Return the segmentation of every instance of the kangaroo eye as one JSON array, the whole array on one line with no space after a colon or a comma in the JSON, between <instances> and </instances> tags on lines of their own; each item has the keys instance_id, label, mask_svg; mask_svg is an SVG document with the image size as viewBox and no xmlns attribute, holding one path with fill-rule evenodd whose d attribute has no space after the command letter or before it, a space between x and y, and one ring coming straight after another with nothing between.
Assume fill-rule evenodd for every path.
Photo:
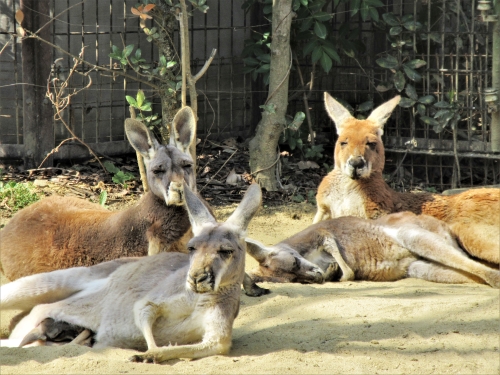
<instances>
[{"instance_id":1,"label":"kangaroo eye","mask_svg":"<svg viewBox=\"0 0 500 375\"><path fill-rule=\"evenodd\" d=\"M341 142L340 143L340 144L342 147L347 145L349 143L347 141L343 141Z\"/></svg>"},{"instance_id":2,"label":"kangaroo eye","mask_svg":"<svg viewBox=\"0 0 500 375\"><path fill-rule=\"evenodd\" d=\"M152 171L154 175L159 175L165 173L165 170L162 168L155 168L157 169L153 169Z\"/></svg>"},{"instance_id":3,"label":"kangaroo eye","mask_svg":"<svg viewBox=\"0 0 500 375\"><path fill-rule=\"evenodd\" d=\"M375 142L368 142L367 144L371 149L375 149L377 145L377 143Z\"/></svg>"},{"instance_id":4,"label":"kangaroo eye","mask_svg":"<svg viewBox=\"0 0 500 375\"><path fill-rule=\"evenodd\" d=\"M192 247L188 247L188 251L191 253L197 250L195 249L197 248Z\"/></svg>"},{"instance_id":5,"label":"kangaroo eye","mask_svg":"<svg viewBox=\"0 0 500 375\"><path fill-rule=\"evenodd\" d=\"M219 255L221 255L221 257L226 258L230 257L233 253L233 250L231 249L220 249L218 252Z\"/></svg>"}]
</instances>

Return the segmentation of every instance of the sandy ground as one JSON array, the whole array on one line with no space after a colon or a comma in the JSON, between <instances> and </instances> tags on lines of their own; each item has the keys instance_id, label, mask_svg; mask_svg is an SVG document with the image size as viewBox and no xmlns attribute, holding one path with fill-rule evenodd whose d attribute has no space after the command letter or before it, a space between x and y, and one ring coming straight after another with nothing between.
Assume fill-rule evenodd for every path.
<instances>
[{"instance_id":1,"label":"sandy ground","mask_svg":"<svg viewBox=\"0 0 500 375\"><path fill-rule=\"evenodd\" d=\"M228 356L217 356L196 360L172 360L160 365L130 363L126 359L137 352L119 349L95 350L74 345L20 349L16 348L0 348L0 374L125 374L204 373L258 374L269 373L314 374L318 373L367 374L401 373L410 374L470 374L500 374L500 334L499 291L483 285L443 285L412 279L396 282L353 282L318 285L283 284L261 284L273 290L271 294L256 298L242 296L240 314L234 325L232 350ZM275 243L308 226L312 221L314 207L305 203L278 208L263 208L250 226L248 235L267 244ZM6 338L9 321L15 312L1 312L0 330L1 338ZM216 209L218 217L227 217L228 209ZM251 269L257 263L252 259L248 259L246 268Z\"/></svg>"}]
</instances>

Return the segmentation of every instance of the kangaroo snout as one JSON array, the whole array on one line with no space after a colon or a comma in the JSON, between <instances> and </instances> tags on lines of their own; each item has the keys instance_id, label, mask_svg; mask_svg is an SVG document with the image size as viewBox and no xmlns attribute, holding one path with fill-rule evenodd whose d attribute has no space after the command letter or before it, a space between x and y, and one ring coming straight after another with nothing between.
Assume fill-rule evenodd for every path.
<instances>
[{"instance_id":1,"label":"kangaroo snout","mask_svg":"<svg viewBox=\"0 0 500 375\"><path fill-rule=\"evenodd\" d=\"M363 156L351 156L348 160L346 164L346 169L349 176L353 179L357 179L363 177L364 174L367 167L367 165L366 161Z\"/></svg>"},{"instance_id":2,"label":"kangaroo snout","mask_svg":"<svg viewBox=\"0 0 500 375\"><path fill-rule=\"evenodd\" d=\"M206 270L200 270L191 274L189 274L188 278L188 282L192 290L197 293L203 293L214 290L215 279L213 273L211 269Z\"/></svg>"}]
</instances>

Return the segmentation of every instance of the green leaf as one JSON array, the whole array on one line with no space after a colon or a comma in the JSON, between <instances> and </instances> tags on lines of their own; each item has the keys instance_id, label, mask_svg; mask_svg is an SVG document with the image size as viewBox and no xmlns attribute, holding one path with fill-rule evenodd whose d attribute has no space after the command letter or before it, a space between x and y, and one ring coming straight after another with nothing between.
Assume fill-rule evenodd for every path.
<instances>
[{"instance_id":1,"label":"green leaf","mask_svg":"<svg viewBox=\"0 0 500 375\"><path fill-rule=\"evenodd\" d=\"M325 25L319 22L315 22L314 29L315 34L320 38L323 39L325 39L327 35L327 30Z\"/></svg>"},{"instance_id":2,"label":"green leaf","mask_svg":"<svg viewBox=\"0 0 500 375\"><path fill-rule=\"evenodd\" d=\"M138 108L137 107L137 103L135 99L135 98L132 97L127 95L126 98L126 99L130 106Z\"/></svg>"},{"instance_id":3,"label":"green leaf","mask_svg":"<svg viewBox=\"0 0 500 375\"><path fill-rule=\"evenodd\" d=\"M397 17L392 13L386 13L382 15L383 20L390 26L398 26L400 23Z\"/></svg>"},{"instance_id":4,"label":"green leaf","mask_svg":"<svg viewBox=\"0 0 500 375\"><path fill-rule=\"evenodd\" d=\"M105 161L103 164L107 171L111 173L116 173L120 171L111 161Z\"/></svg>"},{"instance_id":5,"label":"green leaf","mask_svg":"<svg viewBox=\"0 0 500 375\"><path fill-rule=\"evenodd\" d=\"M387 56L382 58L377 59L376 62L378 65L384 68L390 69L394 69L399 66L398 60L394 57L390 55Z\"/></svg>"},{"instance_id":6,"label":"green leaf","mask_svg":"<svg viewBox=\"0 0 500 375\"><path fill-rule=\"evenodd\" d=\"M372 100L371 100L363 103L358 106L358 111L360 112L364 112L368 111L372 109L374 104Z\"/></svg>"},{"instance_id":7,"label":"green leaf","mask_svg":"<svg viewBox=\"0 0 500 375\"><path fill-rule=\"evenodd\" d=\"M129 56L132 52L134 48L134 45L127 45L124 50L123 49L122 55L124 58Z\"/></svg>"},{"instance_id":8,"label":"green leaf","mask_svg":"<svg viewBox=\"0 0 500 375\"><path fill-rule=\"evenodd\" d=\"M318 41L317 40L313 40L304 45L303 51L303 55L305 56L309 55L314 48L318 45Z\"/></svg>"},{"instance_id":9,"label":"green leaf","mask_svg":"<svg viewBox=\"0 0 500 375\"><path fill-rule=\"evenodd\" d=\"M418 103L417 106L417 110L420 116L425 116L426 114L426 106L424 104Z\"/></svg>"},{"instance_id":10,"label":"green leaf","mask_svg":"<svg viewBox=\"0 0 500 375\"><path fill-rule=\"evenodd\" d=\"M303 122L305 118L305 116L304 112L299 112L301 111L297 112L293 120L288 126L288 128L296 132Z\"/></svg>"},{"instance_id":11,"label":"green leaf","mask_svg":"<svg viewBox=\"0 0 500 375\"><path fill-rule=\"evenodd\" d=\"M270 114L275 114L275 105L273 104L268 104L266 105L260 105L259 108L261 108L266 112Z\"/></svg>"},{"instance_id":12,"label":"green leaf","mask_svg":"<svg viewBox=\"0 0 500 375\"><path fill-rule=\"evenodd\" d=\"M138 108L139 107L140 107L144 104L145 98L145 96L143 90L138 90L136 98Z\"/></svg>"},{"instance_id":13,"label":"green leaf","mask_svg":"<svg viewBox=\"0 0 500 375\"><path fill-rule=\"evenodd\" d=\"M405 91L409 98L410 98L413 100L418 100L419 98L416 91L415 87L410 84L407 84L406 87Z\"/></svg>"},{"instance_id":14,"label":"green leaf","mask_svg":"<svg viewBox=\"0 0 500 375\"><path fill-rule=\"evenodd\" d=\"M332 60L327 54L323 53L320 59L320 63L323 69L328 74L332 66Z\"/></svg>"},{"instance_id":15,"label":"green leaf","mask_svg":"<svg viewBox=\"0 0 500 375\"><path fill-rule=\"evenodd\" d=\"M448 102L444 101L441 101L436 103L435 102L434 107L439 108L449 108L453 106Z\"/></svg>"},{"instance_id":16,"label":"green leaf","mask_svg":"<svg viewBox=\"0 0 500 375\"><path fill-rule=\"evenodd\" d=\"M261 65L257 70L256 69L257 73L262 73L269 72L270 70L270 64L265 64Z\"/></svg>"},{"instance_id":17,"label":"green leaf","mask_svg":"<svg viewBox=\"0 0 500 375\"><path fill-rule=\"evenodd\" d=\"M417 69L421 67L426 65L427 64L426 61L419 59L414 59L404 64L404 65L409 67L413 69Z\"/></svg>"},{"instance_id":18,"label":"green leaf","mask_svg":"<svg viewBox=\"0 0 500 375\"><path fill-rule=\"evenodd\" d=\"M435 99L433 95L429 95L421 97L420 97L418 101L423 104L428 105L434 103Z\"/></svg>"},{"instance_id":19,"label":"green leaf","mask_svg":"<svg viewBox=\"0 0 500 375\"><path fill-rule=\"evenodd\" d=\"M296 138L292 137L290 137L288 141L288 143L290 147L291 150L294 150L295 149L297 144L296 142Z\"/></svg>"},{"instance_id":20,"label":"green leaf","mask_svg":"<svg viewBox=\"0 0 500 375\"><path fill-rule=\"evenodd\" d=\"M382 82L376 86L376 90L379 92L386 92L393 88L393 85L390 83Z\"/></svg>"},{"instance_id":21,"label":"green leaf","mask_svg":"<svg viewBox=\"0 0 500 375\"><path fill-rule=\"evenodd\" d=\"M406 80L403 73L401 71L397 71L393 78L394 84L396 89L400 92L404 89L406 82Z\"/></svg>"},{"instance_id":22,"label":"green leaf","mask_svg":"<svg viewBox=\"0 0 500 375\"><path fill-rule=\"evenodd\" d=\"M258 60L252 57L248 57L243 59L244 64L248 66L258 66L260 64Z\"/></svg>"},{"instance_id":23,"label":"green leaf","mask_svg":"<svg viewBox=\"0 0 500 375\"><path fill-rule=\"evenodd\" d=\"M322 48L324 52L334 60L338 62L339 63L341 62L340 58L337 52L334 48L332 44L332 46L324 44L323 44Z\"/></svg>"},{"instance_id":24,"label":"green leaf","mask_svg":"<svg viewBox=\"0 0 500 375\"><path fill-rule=\"evenodd\" d=\"M324 22L328 21L331 19L331 15L329 13L323 12L318 12L314 14L313 13L313 18L317 20L317 21Z\"/></svg>"},{"instance_id":25,"label":"green leaf","mask_svg":"<svg viewBox=\"0 0 500 375\"><path fill-rule=\"evenodd\" d=\"M169 61L166 65L167 68L170 68L176 65L178 63L175 61Z\"/></svg>"},{"instance_id":26,"label":"green leaf","mask_svg":"<svg viewBox=\"0 0 500 375\"><path fill-rule=\"evenodd\" d=\"M322 56L324 52L322 46L318 46L314 48L313 52L311 57L312 61L313 64L317 62Z\"/></svg>"},{"instance_id":27,"label":"green leaf","mask_svg":"<svg viewBox=\"0 0 500 375\"><path fill-rule=\"evenodd\" d=\"M141 50L142 49L138 48L135 53L135 56L137 60L138 58L138 61L141 57Z\"/></svg>"},{"instance_id":28,"label":"green leaf","mask_svg":"<svg viewBox=\"0 0 500 375\"><path fill-rule=\"evenodd\" d=\"M409 108L413 106L413 105L417 102L413 100L408 98L402 97L399 103L399 106L403 108Z\"/></svg>"},{"instance_id":29,"label":"green leaf","mask_svg":"<svg viewBox=\"0 0 500 375\"><path fill-rule=\"evenodd\" d=\"M403 26L408 30L411 31L415 31L421 29L423 26L420 22L412 20L404 23L403 22Z\"/></svg>"},{"instance_id":30,"label":"green leaf","mask_svg":"<svg viewBox=\"0 0 500 375\"><path fill-rule=\"evenodd\" d=\"M258 56L258 59L263 62L265 63L269 63L271 62L271 58L270 54L262 54Z\"/></svg>"},{"instance_id":31,"label":"green leaf","mask_svg":"<svg viewBox=\"0 0 500 375\"><path fill-rule=\"evenodd\" d=\"M418 72L411 68L407 66L403 66L403 69L406 75L412 80L416 82L420 82L422 77L421 76Z\"/></svg>"},{"instance_id":32,"label":"green leaf","mask_svg":"<svg viewBox=\"0 0 500 375\"><path fill-rule=\"evenodd\" d=\"M159 61L161 66L165 67L167 64L166 57L163 55L161 55Z\"/></svg>"},{"instance_id":33,"label":"green leaf","mask_svg":"<svg viewBox=\"0 0 500 375\"><path fill-rule=\"evenodd\" d=\"M420 120L429 125L431 125L435 126L439 125L438 121L431 117L425 116L420 116Z\"/></svg>"},{"instance_id":34,"label":"green leaf","mask_svg":"<svg viewBox=\"0 0 500 375\"><path fill-rule=\"evenodd\" d=\"M400 34L401 34L402 30L403 30L401 26L395 26L390 28L389 34L392 36L396 36Z\"/></svg>"},{"instance_id":35,"label":"green leaf","mask_svg":"<svg viewBox=\"0 0 500 375\"><path fill-rule=\"evenodd\" d=\"M106 203L107 199L107 192L106 190L102 190L99 196L99 204L104 207Z\"/></svg>"}]
</instances>

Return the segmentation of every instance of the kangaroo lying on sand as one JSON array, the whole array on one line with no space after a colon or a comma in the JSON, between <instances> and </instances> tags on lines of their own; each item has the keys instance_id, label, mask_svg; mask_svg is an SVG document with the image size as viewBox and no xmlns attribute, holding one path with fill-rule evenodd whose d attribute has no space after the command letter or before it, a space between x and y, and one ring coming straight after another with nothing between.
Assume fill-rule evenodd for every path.
<instances>
[{"instance_id":1,"label":"kangaroo lying on sand","mask_svg":"<svg viewBox=\"0 0 500 375\"><path fill-rule=\"evenodd\" d=\"M187 252L186 244L192 236L188 215L184 207L183 181L193 190L197 188L193 169L193 162L189 149L195 138L196 122L191 108L185 107L174 116L170 145L161 145L141 122L131 119L125 120L125 130L130 143L144 158L150 192L146 193L136 205L126 210L112 212L96 204L81 199L69 197L52 197L46 198L22 210L14 216L0 233L0 270L10 281L24 276L77 266L88 266L118 258L151 255L166 251L175 252ZM266 294L269 290L258 287L246 276L244 283L245 293L251 297Z\"/></svg>"},{"instance_id":2,"label":"kangaroo lying on sand","mask_svg":"<svg viewBox=\"0 0 500 375\"><path fill-rule=\"evenodd\" d=\"M244 276L246 245L244 239L246 228L261 204L261 192L259 186L254 184L249 187L241 203L225 223L218 224L208 209L197 196L184 186L185 199L194 236L188 243L189 254L177 253L161 253L153 256L131 259L121 259L89 267L79 267L25 277L0 287L0 308L5 309L19 309L31 312L17 323L9 339L20 341L24 345L36 340L51 341L51 329L67 330L75 335L83 329L95 333L93 346L97 348L108 347L130 348L140 350L148 349L146 353L132 357L133 361L160 362L175 358L195 358L227 353L231 345L232 327L239 310L241 286Z\"/></svg>"},{"instance_id":3,"label":"kangaroo lying on sand","mask_svg":"<svg viewBox=\"0 0 500 375\"><path fill-rule=\"evenodd\" d=\"M132 146L143 155L146 166L148 182L150 189L136 205L126 210L111 212L97 204L76 198L55 196L43 199L18 212L0 232L1 240L0 269L10 281L28 275L77 266L87 266L126 256L140 256L156 254L161 251L182 251L191 235L189 219L184 207L183 181L196 190L195 177L192 167L193 162L189 152L189 145L193 142L195 133L195 121L193 113L189 107L185 107L176 114L172 125L173 132L169 145L160 145L146 127L138 121L131 119L125 120L125 131Z\"/></svg>"},{"instance_id":4,"label":"kangaroo lying on sand","mask_svg":"<svg viewBox=\"0 0 500 375\"><path fill-rule=\"evenodd\" d=\"M373 221L350 216L320 222L273 246L266 247L258 242L247 238L247 252L259 262L259 268L249 273L253 281L296 282L320 283L326 281L370 280L375 281L394 281L409 277L413 277L435 282L452 283L484 282L496 288L500 288L500 271L473 260L459 247L447 224L435 218L425 215L416 215L410 212L403 212L384 216Z\"/></svg>"},{"instance_id":5,"label":"kangaroo lying on sand","mask_svg":"<svg viewBox=\"0 0 500 375\"><path fill-rule=\"evenodd\" d=\"M326 110L336 125L338 136L334 153L335 167L320 183L316 197L318 208L313 224L322 220L344 216L355 216L363 218L374 219L393 212L411 211L417 214L426 214L447 222L461 245L470 255L496 264L500 264L500 189L488 188L471 190L455 195L449 196L427 193L400 193L393 190L385 183L382 174L385 162L384 147L382 142L383 126L400 99L398 96L376 108L366 120L359 120L350 115L348 110L325 92Z\"/></svg>"}]
</instances>

